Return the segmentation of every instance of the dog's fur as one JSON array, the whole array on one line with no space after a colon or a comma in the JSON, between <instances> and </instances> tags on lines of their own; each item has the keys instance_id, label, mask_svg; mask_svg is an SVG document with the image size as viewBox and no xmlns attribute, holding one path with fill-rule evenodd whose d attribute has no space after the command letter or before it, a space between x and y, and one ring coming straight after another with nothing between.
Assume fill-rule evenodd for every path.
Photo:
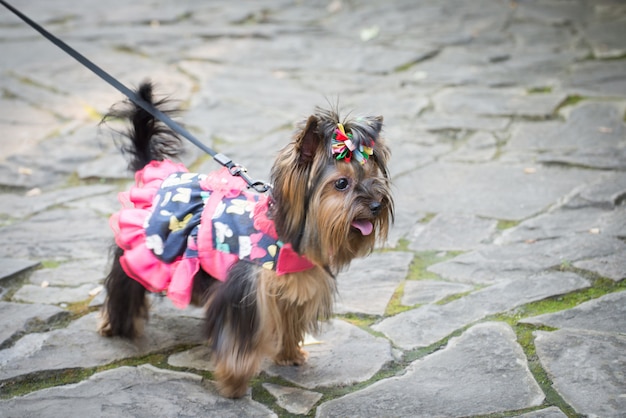
<instances>
[{"instance_id":1,"label":"dog's fur","mask_svg":"<svg viewBox=\"0 0 626 418\"><path fill-rule=\"evenodd\" d=\"M313 269L278 276L276 272L242 260L231 267L226 282L217 281L201 269L194 279L192 303L206 307L205 333L212 345L219 391L223 396L236 398L246 394L248 382L259 370L261 361L267 357L282 365L301 365L307 360L307 354L300 346L306 333L318 331L319 321L330 318L336 290L335 274L349 265L352 259L370 254L377 242L384 241L393 218L393 203L387 166L390 153L381 136L382 117L369 117L341 121L336 111L318 110L300 126L292 141L279 152L271 171L272 190L269 216L274 222L280 240L291 244L297 253L306 256L314 265ZM135 338L141 334L149 309L146 300L146 289L126 274L119 262L124 250L115 247L112 268L105 281L107 296L102 312L101 335ZM128 117L133 122L129 134L131 145L124 148L132 157L129 168L139 170L152 161L177 156L180 140L159 122L140 108L129 104L125 112L114 115ZM356 141L373 141L373 154L365 164L336 159L331 150L331 139L340 121ZM372 222L373 232L364 236L353 224L355 220ZM145 101L152 102L152 86L146 82L137 92Z\"/></svg>"}]
</instances>

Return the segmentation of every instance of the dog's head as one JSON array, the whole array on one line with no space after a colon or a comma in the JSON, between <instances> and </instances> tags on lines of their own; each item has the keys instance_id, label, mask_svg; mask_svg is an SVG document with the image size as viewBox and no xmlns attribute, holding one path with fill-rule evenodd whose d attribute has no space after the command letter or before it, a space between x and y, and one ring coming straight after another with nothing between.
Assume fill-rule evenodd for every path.
<instances>
[{"instance_id":1,"label":"dog's head","mask_svg":"<svg viewBox=\"0 0 626 418\"><path fill-rule=\"evenodd\" d=\"M337 270L348 265L353 258L366 255L374 249L375 243L385 241L394 215L393 202L387 165L391 153L381 137L382 117L368 117L340 120L337 112L318 109L301 127L296 134L293 141L280 152L272 169L273 195L274 201L273 216L280 239L291 243L296 250L313 261Z\"/></svg>"}]
</instances>

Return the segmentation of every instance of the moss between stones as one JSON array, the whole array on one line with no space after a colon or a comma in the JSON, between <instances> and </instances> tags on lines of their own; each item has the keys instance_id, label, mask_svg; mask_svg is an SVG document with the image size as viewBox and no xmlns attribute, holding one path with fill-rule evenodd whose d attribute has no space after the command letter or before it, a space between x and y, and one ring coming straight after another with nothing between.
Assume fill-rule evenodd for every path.
<instances>
[{"instance_id":1,"label":"moss between stones","mask_svg":"<svg viewBox=\"0 0 626 418\"><path fill-rule=\"evenodd\" d=\"M521 221L507 220L498 220L497 224L496 226L497 230L501 231L515 227L519 225Z\"/></svg>"},{"instance_id":2,"label":"moss between stones","mask_svg":"<svg viewBox=\"0 0 626 418\"><path fill-rule=\"evenodd\" d=\"M410 265L407 280L422 280L433 279L437 280L441 278L438 275L427 270L429 266L451 259L463 253L464 252L458 251L439 252L437 251L428 251L424 252L417 252Z\"/></svg>"},{"instance_id":3,"label":"moss between stones","mask_svg":"<svg viewBox=\"0 0 626 418\"><path fill-rule=\"evenodd\" d=\"M553 88L549 86L537 86L539 87L534 87L527 90L528 94L545 94L553 92Z\"/></svg>"},{"instance_id":4,"label":"moss between stones","mask_svg":"<svg viewBox=\"0 0 626 418\"><path fill-rule=\"evenodd\" d=\"M530 303L517 308L512 311L490 316L482 321L500 321L508 323L513 329L516 334L518 343L523 350L528 362L528 366L533 376L545 395L545 402L538 408L543 408L551 406L556 406L568 416L577 416L575 411L558 393L554 388L552 381L540 362L536 352L534 331L555 331L551 327L520 323L520 319L532 317L544 314L557 312L573 308L587 301L612 293L626 289L626 280L616 282L600 277L591 280L592 284L589 288L583 289L559 296L550 297L540 301ZM512 413L487 415L491 417L499 417L516 416ZM585 275L590 276L587 271Z\"/></svg>"}]
</instances>

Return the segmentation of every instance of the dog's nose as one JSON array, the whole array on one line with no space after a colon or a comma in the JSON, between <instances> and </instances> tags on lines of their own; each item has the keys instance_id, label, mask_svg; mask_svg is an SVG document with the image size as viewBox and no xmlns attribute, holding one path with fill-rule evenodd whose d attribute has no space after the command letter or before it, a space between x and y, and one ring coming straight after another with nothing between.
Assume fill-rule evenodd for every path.
<instances>
[{"instance_id":1,"label":"dog's nose","mask_svg":"<svg viewBox=\"0 0 626 418\"><path fill-rule=\"evenodd\" d=\"M382 208L382 204L379 202L371 202L369 206L371 213L376 216L377 215L379 214Z\"/></svg>"}]
</instances>

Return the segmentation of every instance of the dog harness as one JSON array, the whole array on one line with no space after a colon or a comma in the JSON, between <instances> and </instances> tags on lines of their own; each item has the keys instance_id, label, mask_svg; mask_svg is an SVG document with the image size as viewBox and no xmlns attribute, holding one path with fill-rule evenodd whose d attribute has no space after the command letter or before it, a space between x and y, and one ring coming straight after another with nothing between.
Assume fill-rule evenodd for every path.
<instances>
[{"instance_id":1,"label":"dog harness","mask_svg":"<svg viewBox=\"0 0 626 418\"><path fill-rule=\"evenodd\" d=\"M269 197L248 191L245 181L239 177L234 177L224 168L206 175L188 172L185 166L168 160L151 162L135 174L135 183L130 190L119 194L122 209L111 216L110 221L117 245L125 251L119 262L126 273L153 293L167 291L167 295L178 308L185 308L190 302L194 276L201 268L217 280L226 281L231 266L241 260L275 271L277 275L300 272L315 267L309 260L295 252L290 244L281 242L278 238L273 221L267 217Z\"/></svg>"}]
</instances>

